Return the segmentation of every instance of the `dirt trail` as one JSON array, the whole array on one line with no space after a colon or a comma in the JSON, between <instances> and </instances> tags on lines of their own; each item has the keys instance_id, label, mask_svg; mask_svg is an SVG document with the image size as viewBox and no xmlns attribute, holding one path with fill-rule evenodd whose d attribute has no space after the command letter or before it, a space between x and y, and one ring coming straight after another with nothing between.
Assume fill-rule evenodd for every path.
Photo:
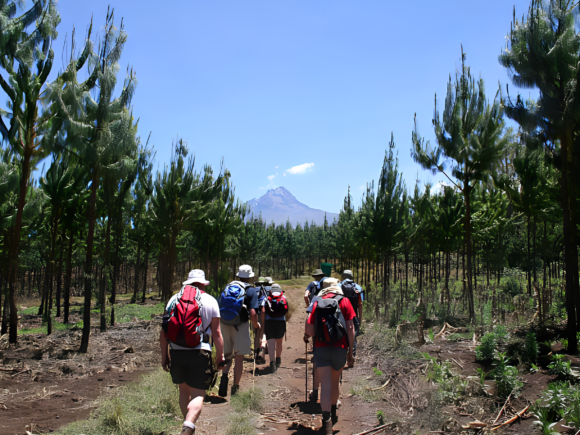
<instances>
[{"instance_id":1,"label":"dirt trail","mask_svg":"<svg viewBox=\"0 0 580 435\"><path fill-rule=\"evenodd\" d=\"M261 415L257 433L316 434L321 424L321 413L320 404L305 403L305 345L303 341L304 325L306 318L304 299L304 289L287 289L286 293L289 303L296 307L287 325L287 332L282 355L282 365L275 374L271 374L268 364L256 366L255 377L252 376L254 362L247 357L244 366L244 374L241 384L241 390L250 389L253 385L263 390L266 398L266 409ZM339 410L339 420L335 427L335 433L350 434L361 432L376 425L376 405L362 402L349 394L350 386L362 374L355 368L345 370L341 390L341 406ZM211 403L206 403L198 423L202 434L223 434L228 425L229 404L213 397ZM308 355L308 390L312 389L312 351ZM290 422L297 422L290 428ZM265 359L269 364L269 357Z\"/></svg>"},{"instance_id":2,"label":"dirt trail","mask_svg":"<svg viewBox=\"0 0 580 435\"><path fill-rule=\"evenodd\" d=\"M36 424L36 433L50 433L71 422L89 418L91 412L98 404L100 398L114 392L117 387L138 380L139 376L158 368L160 359L158 349L159 319L117 325L103 334L95 328L92 332L89 354L76 354L80 338L80 330L60 331L50 336L38 334L23 335L18 346L0 351L3 369L0 373L0 435L24 434L25 425ZM302 340L306 316L302 288L286 288L286 294L290 304L295 307L288 323L282 356L282 367L274 374L270 373L269 365L258 365L253 376L253 362L248 356L245 361L241 389L250 389L253 385L263 390L265 397L265 409L259 420L257 433L273 433L301 434L318 433L321 421L320 404L305 403L305 346ZM351 386L363 372L360 367L344 371L338 422L334 433L349 434L361 432L376 425L377 404L364 403L349 394ZM198 422L199 434L224 434L229 424L228 417L231 411L228 400L217 397L209 397ZM308 389L312 389L312 353L308 352ZM167 429L164 434L180 433L176 426ZM289 422L296 422L294 428L289 428Z\"/></svg>"}]
</instances>

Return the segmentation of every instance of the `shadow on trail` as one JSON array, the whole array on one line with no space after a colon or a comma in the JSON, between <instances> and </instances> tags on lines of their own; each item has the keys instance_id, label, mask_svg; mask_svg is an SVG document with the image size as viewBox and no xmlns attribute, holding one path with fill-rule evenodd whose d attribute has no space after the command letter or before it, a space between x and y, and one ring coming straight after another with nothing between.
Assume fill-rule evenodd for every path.
<instances>
[{"instance_id":1,"label":"shadow on trail","mask_svg":"<svg viewBox=\"0 0 580 435\"><path fill-rule=\"evenodd\" d=\"M210 395L206 395L204 399L204 403L215 404L222 404L227 402L227 398L225 398L218 396Z\"/></svg>"},{"instance_id":2,"label":"shadow on trail","mask_svg":"<svg viewBox=\"0 0 580 435\"><path fill-rule=\"evenodd\" d=\"M301 413L310 415L315 414L320 415L322 412L320 404L316 402L308 402L301 401L291 404L290 407L292 409L298 409Z\"/></svg>"}]
</instances>

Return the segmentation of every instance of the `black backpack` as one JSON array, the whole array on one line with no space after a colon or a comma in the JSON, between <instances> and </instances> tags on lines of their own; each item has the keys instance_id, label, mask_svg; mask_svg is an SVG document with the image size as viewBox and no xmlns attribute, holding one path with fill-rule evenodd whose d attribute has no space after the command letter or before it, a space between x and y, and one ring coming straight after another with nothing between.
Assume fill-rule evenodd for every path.
<instances>
[{"instance_id":1,"label":"black backpack","mask_svg":"<svg viewBox=\"0 0 580 435\"><path fill-rule=\"evenodd\" d=\"M317 305L315 311L315 321L316 339L321 342L330 343L336 343L342 340L346 336L347 332L346 322L345 320L339 304L342 296L337 295L332 298L324 299L320 297L316 298Z\"/></svg>"},{"instance_id":2,"label":"black backpack","mask_svg":"<svg viewBox=\"0 0 580 435\"><path fill-rule=\"evenodd\" d=\"M345 281L341 287L344 295L351 303L356 314L358 314L359 295L356 291L356 284L352 281Z\"/></svg>"}]
</instances>

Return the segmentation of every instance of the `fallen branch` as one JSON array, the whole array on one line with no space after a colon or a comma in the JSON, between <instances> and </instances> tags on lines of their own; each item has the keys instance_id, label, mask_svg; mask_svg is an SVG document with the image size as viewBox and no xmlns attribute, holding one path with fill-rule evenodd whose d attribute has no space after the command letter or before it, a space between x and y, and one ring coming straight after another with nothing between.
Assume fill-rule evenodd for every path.
<instances>
[{"instance_id":1,"label":"fallen branch","mask_svg":"<svg viewBox=\"0 0 580 435\"><path fill-rule=\"evenodd\" d=\"M495 431L500 428L504 426L512 423L518 419L519 418L521 418L530 407L530 405L529 404L526 408L516 414L516 415L500 425L492 429L491 430L491 431Z\"/></svg>"},{"instance_id":2,"label":"fallen branch","mask_svg":"<svg viewBox=\"0 0 580 435\"><path fill-rule=\"evenodd\" d=\"M445 331L447 327L447 323L445 323L445 324L440 332L436 335L435 334L435 338L439 338Z\"/></svg>"},{"instance_id":3,"label":"fallen branch","mask_svg":"<svg viewBox=\"0 0 580 435\"><path fill-rule=\"evenodd\" d=\"M393 422L394 423L383 424L385 425L379 426L374 428L354 435L365 435L381 430L387 428L388 426L392 426L397 424Z\"/></svg>"},{"instance_id":4,"label":"fallen branch","mask_svg":"<svg viewBox=\"0 0 580 435\"><path fill-rule=\"evenodd\" d=\"M453 358L450 359L455 363L462 369L464 368L462 365Z\"/></svg>"},{"instance_id":5,"label":"fallen branch","mask_svg":"<svg viewBox=\"0 0 580 435\"><path fill-rule=\"evenodd\" d=\"M8 369L4 368L0 368L0 371L15 371L18 370L14 368Z\"/></svg>"},{"instance_id":6,"label":"fallen branch","mask_svg":"<svg viewBox=\"0 0 580 435\"><path fill-rule=\"evenodd\" d=\"M371 389L367 387L365 388L369 391L377 391L385 388L389 383L391 379L390 379L386 381L386 383L379 387Z\"/></svg>"},{"instance_id":7,"label":"fallen branch","mask_svg":"<svg viewBox=\"0 0 580 435\"><path fill-rule=\"evenodd\" d=\"M495 425L503 413L508 402L509 402L511 396L511 392L507 399L497 416L495 420L493 421L492 425Z\"/></svg>"}]
</instances>

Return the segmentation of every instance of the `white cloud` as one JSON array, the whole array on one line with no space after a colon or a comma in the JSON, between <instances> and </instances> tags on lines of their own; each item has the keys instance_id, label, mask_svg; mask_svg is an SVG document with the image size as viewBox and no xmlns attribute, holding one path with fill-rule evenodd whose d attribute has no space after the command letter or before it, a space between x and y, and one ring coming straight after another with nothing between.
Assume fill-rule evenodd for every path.
<instances>
[{"instance_id":1,"label":"white cloud","mask_svg":"<svg viewBox=\"0 0 580 435\"><path fill-rule=\"evenodd\" d=\"M284 173L283 176L286 176L286 173Z\"/></svg>"},{"instance_id":2,"label":"white cloud","mask_svg":"<svg viewBox=\"0 0 580 435\"><path fill-rule=\"evenodd\" d=\"M312 170L314 166L314 163L303 163L305 164L298 165L293 167L286 170L287 173L294 174L302 174Z\"/></svg>"},{"instance_id":3,"label":"white cloud","mask_svg":"<svg viewBox=\"0 0 580 435\"><path fill-rule=\"evenodd\" d=\"M279 166L275 166L275 169L279 169Z\"/></svg>"},{"instance_id":4,"label":"white cloud","mask_svg":"<svg viewBox=\"0 0 580 435\"><path fill-rule=\"evenodd\" d=\"M357 188L363 190L365 189L365 186L362 186L362 185Z\"/></svg>"},{"instance_id":5,"label":"white cloud","mask_svg":"<svg viewBox=\"0 0 580 435\"><path fill-rule=\"evenodd\" d=\"M270 181L272 181L275 177L275 175L271 175L266 178Z\"/></svg>"}]
</instances>

